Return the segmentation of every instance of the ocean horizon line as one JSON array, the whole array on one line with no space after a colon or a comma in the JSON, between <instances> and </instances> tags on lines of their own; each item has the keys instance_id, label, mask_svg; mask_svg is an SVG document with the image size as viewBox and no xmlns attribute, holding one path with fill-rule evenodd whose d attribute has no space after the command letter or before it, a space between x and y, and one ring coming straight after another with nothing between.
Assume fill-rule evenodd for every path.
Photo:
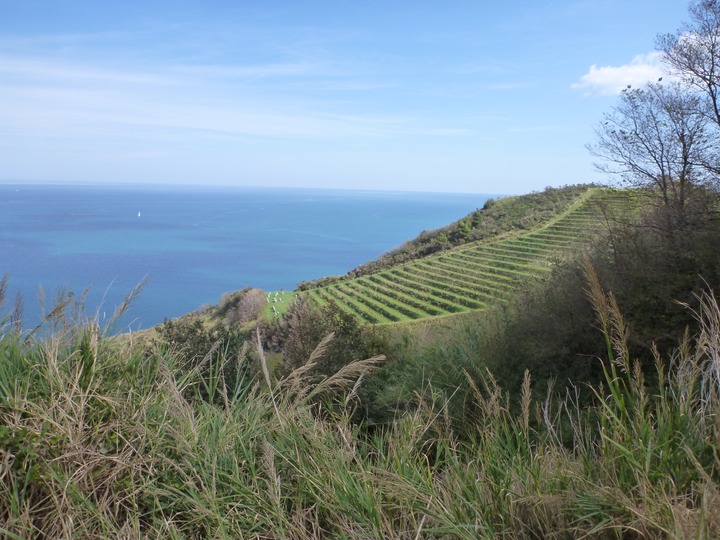
<instances>
[{"instance_id":1,"label":"ocean horizon line","mask_svg":"<svg viewBox=\"0 0 720 540\"><path fill-rule=\"evenodd\" d=\"M461 191L386 189L372 188L312 186L267 186L256 184L191 183L149 182L94 182L72 181L30 180L0 179L0 185L11 187L71 187L94 188L133 188L155 190L179 191L208 189L210 191L216 191L226 189L232 191L252 190L285 191L321 191L351 193L410 194L437 194L458 195L504 197L516 195L503 193L489 193L485 191Z\"/></svg>"}]
</instances>

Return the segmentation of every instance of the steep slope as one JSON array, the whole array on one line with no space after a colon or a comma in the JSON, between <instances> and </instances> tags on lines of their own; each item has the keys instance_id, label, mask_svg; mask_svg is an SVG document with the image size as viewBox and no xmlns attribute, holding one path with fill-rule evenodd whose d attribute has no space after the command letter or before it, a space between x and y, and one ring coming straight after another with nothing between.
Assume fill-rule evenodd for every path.
<instances>
[{"instance_id":1,"label":"steep slope","mask_svg":"<svg viewBox=\"0 0 720 540\"><path fill-rule=\"evenodd\" d=\"M472 310L481 310L503 301L529 281L540 279L548 273L553 262L575 254L582 245L604 229L607 214L620 210L626 212L633 198L630 192L593 187L586 190L562 210L529 231L517 230L494 236L489 239L472 242L352 279L346 278L315 286L299 293L317 304L335 303L343 310L370 324L384 324L447 316Z\"/></svg>"}]
</instances>

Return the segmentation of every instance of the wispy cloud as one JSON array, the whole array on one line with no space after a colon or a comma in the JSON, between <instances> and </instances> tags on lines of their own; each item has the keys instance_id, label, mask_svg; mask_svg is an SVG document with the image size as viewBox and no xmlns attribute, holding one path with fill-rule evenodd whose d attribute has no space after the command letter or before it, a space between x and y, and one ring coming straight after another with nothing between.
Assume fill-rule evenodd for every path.
<instances>
[{"instance_id":1,"label":"wispy cloud","mask_svg":"<svg viewBox=\"0 0 720 540\"><path fill-rule=\"evenodd\" d=\"M7 126L11 126L17 135L26 134L32 136L67 138L123 137L155 130L170 130L201 135L214 133L235 136L244 136L313 139L364 136L383 136L403 130L404 120L366 115L339 115L321 111L305 111L300 108L287 105L282 110L269 104L251 100L240 100L233 102L193 103L192 99L175 96L164 103L160 95L133 96L120 92L84 92L53 90L38 91L20 88L13 91L0 89L0 100L13 103L13 107L0 112L0 121Z\"/></svg>"},{"instance_id":2,"label":"wispy cloud","mask_svg":"<svg viewBox=\"0 0 720 540\"><path fill-rule=\"evenodd\" d=\"M336 69L325 63L304 59L299 61L237 64L146 63L140 67L104 65L90 59L69 61L46 55L5 53L0 53L0 101L6 105L0 109L0 123L10 127L17 136L61 140L113 141L157 134L158 138L172 131L190 137L223 136L289 138L309 140L362 137L378 138L412 134L442 137L467 136L472 132L447 122L425 116L417 111L391 112L375 105L374 95L398 83ZM357 93L372 93L373 99L361 97Z\"/></svg>"},{"instance_id":3,"label":"wispy cloud","mask_svg":"<svg viewBox=\"0 0 720 540\"><path fill-rule=\"evenodd\" d=\"M331 100L319 100L307 95L286 93L276 96L251 86L243 91L229 91L225 85L201 76L195 71L185 77L147 77L143 74L48 64L41 61L4 62L0 73L13 74L0 87L0 101L6 105L0 109L0 125L11 128L15 137L39 137L44 139L97 141L150 136L154 132L160 137L169 130L192 137L203 137L215 134L229 136L287 138L311 140L356 137L382 137L408 132L417 127L415 120L401 115L376 114L369 111L351 110ZM257 74L278 72L272 66L265 70L259 68L253 72Z\"/></svg>"},{"instance_id":4,"label":"wispy cloud","mask_svg":"<svg viewBox=\"0 0 720 540\"><path fill-rule=\"evenodd\" d=\"M126 32L114 31L107 31L103 32L65 33L35 34L27 36L16 34L9 34L0 35L0 50L26 52L31 51L42 51L51 52L66 49L75 49L88 46L97 47L110 42L126 41L130 38ZM137 38L137 33L132 37Z\"/></svg>"},{"instance_id":5,"label":"wispy cloud","mask_svg":"<svg viewBox=\"0 0 720 540\"><path fill-rule=\"evenodd\" d=\"M102 68L95 66L61 63L55 60L40 58L29 58L17 56L0 55L0 74L4 75L5 81L16 80L33 80L39 82L57 83L58 82L73 83L92 81L104 81L112 83L135 83L165 84L175 82L172 78L154 73L145 73L138 71L127 71Z\"/></svg>"},{"instance_id":6,"label":"wispy cloud","mask_svg":"<svg viewBox=\"0 0 720 540\"><path fill-rule=\"evenodd\" d=\"M619 66L603 66L591 65L588 72L582 76L578 82L572 84L571 88L585 90L587 95L609 95L618 94L629 85L634 87L643 85L667 75L662 66L661 59L661 53L657 52L635 56L630 63Z\"/></svg>"},{"instance_id":7,"label":"wispy cloud","mask_svg":"<svg viewBox=\"0 0 720 540\"><path fill-rule=\"evenodd\" d=\"M192 66L186 65L174 67L172 71L180 74L198 77L246 78L290 77L305 76L318 73L321 69L316 65L305 62L297 63L272 64L258 65L198 65Z\"/></svg>"}]
</instances>

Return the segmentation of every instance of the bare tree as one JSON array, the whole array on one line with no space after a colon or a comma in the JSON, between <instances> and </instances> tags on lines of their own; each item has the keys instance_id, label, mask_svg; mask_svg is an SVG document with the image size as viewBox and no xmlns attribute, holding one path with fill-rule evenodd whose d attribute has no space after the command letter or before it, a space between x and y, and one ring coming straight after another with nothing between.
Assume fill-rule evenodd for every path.
<instances>
[{"instance_id":1,"label":"bare tree","mask_svg":"<svg viewBox=\"0 0 720 540\"><path fill-rule=\"evenodd\" d=\"M629 185L655 187L660 191L664 204L678 216L683 214L689 189L695 185L704 184L709 180L702 164L713 148L712 135L708 129L708 118L702 111L702 98L696 93L690 92L686 86L676 83L665 85L655 83L640 89L628 88L622 92L618 103L596 128L597 142L587 146L592 155L604 161L595 165L598 170L618 176Z\"/></svg>"},{"instance_id":2,"label":"bare tree","mask_svg":"<svg viewBox=\"0 0 720 540\"><path fill-rule=\"evenodd\" d=\"M663 58L670 71L687 85L689 89L697 92L703 97L701 111L707 114L716 131L720 134L720 0L696 0L689 5L690 21L685 23L675 34L660 35L657 40L657 47L663 54ZM714 180L716 189L720 183L720 152L716 144L702 156L701 165Z\"/></svg>"},{"instance_id":3,"label":"bare tree","mask_svg":"<svg viewBox=\"0 0 720 540\"><path fill-rule=\"evenodd\" d=\"M685 23L677 33L661 35L657 40L658 49L664 53L664 60L673 73L706 96L710 105L708 109L713 121L720 127L720 3L716 0L701 0L690 4L689 9L691 23Z\"/></svg>"}]
</instances>

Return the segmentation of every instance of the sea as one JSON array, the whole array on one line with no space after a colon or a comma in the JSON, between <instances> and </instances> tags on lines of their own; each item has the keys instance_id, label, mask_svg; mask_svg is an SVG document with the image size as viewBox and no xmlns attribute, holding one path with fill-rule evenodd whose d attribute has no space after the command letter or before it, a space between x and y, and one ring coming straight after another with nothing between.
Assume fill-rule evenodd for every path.
<instances>
[{"instance_id":1,"label":"sea","mask_svg":"<svg viewBox=\"0 0 720 540\"><path fill-rule=\"evenodd\" d=\"M0 184L0 276L8 275L6 302L0 309L0 323L11 310L18 295L23 299L23 324L29 328L39 323L60 291L72 291L77 299L86 290L85 315L107 322L119 304L141 281L146 284L118 324L117 332L147 328L219 301L223 294L250 286L270 291L293 290L299 282L332 275L340 275L387 252L423 232L444 226L483 206L490 194L474 194L302 189L215 187Z\"/></svg>"}]
</instances>

